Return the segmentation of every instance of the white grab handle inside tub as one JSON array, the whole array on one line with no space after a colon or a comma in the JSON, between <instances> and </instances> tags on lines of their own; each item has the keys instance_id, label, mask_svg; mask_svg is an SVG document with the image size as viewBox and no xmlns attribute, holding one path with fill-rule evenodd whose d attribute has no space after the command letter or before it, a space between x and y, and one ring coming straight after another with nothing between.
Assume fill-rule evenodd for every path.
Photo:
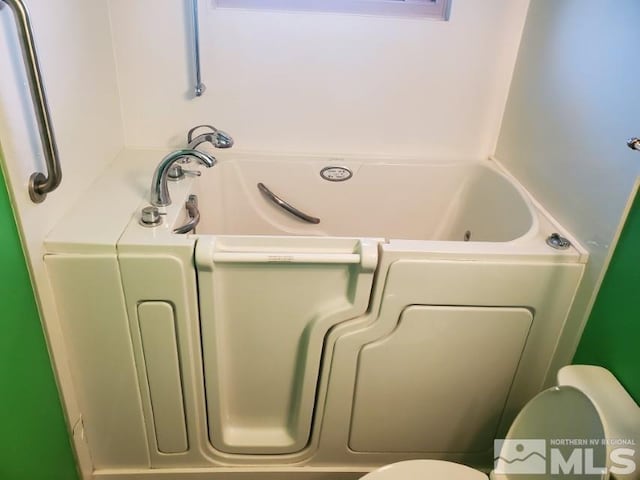
<instances>
[{"instance_id":1,"label":"white grab handle inside tub","mask_svg":"<svg viewBox=\"0 0 640 480\"><path fill-rule=\"evenodd\" d=\"M247 263L278 264L316 264L359 265L361 272L373 272L377 268L378 258L378 246L382 239L370 238L314 237L280 237L258 236L213 236L205 235L197 239L195 259L197 268L204 271L212 271L215 264Z\"/></svg>"},{"instance_id":2,"label":"white grab handle inside tub","mask_svg":"<svg viewBox=\"0 0 640 480\"><path fill-rule=\"evenodd\" d=\"M213 254L213 261L216 263L302 263L327 264L358 264L362 261L360 254L322 253L272 253L234 252L217 252Z\"/></svg>"}]
</instances>

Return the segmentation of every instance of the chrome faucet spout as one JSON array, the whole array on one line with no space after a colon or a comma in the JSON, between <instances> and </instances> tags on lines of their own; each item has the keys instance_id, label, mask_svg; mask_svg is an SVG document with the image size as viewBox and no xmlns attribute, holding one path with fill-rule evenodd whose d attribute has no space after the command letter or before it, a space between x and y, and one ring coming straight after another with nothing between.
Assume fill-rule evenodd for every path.
<instances>
[{"instance_id":1,"label":"chrome faucet spout","mask_svg":"<svg viewBox=\"0 0 640 480\"><path fill-rule=\"evenodd\" d=\"M192 149L181 149L171 153L164 158L155 169L151 185L151 194L150 203L154 206L167 206L171 204L171 200L168 188L168 173L171 167L179 160L186 157L194 158L202 165L208 168L213 167L217 162L214 157L206 153Z\"/></svg>"}]
</instances>

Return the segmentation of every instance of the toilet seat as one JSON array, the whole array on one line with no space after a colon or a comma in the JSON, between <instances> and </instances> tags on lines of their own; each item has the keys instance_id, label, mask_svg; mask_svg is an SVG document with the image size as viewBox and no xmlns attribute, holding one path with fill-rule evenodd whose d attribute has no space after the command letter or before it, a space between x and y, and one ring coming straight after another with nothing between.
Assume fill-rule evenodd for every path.
<instances>
[{"instance_id":1,"label":"toilet seat","mask_svg":"<svg viewBox=\"0 0 640 480\"><path fill-rule=\"evenodd\" d=\"M607 465L607 454L606 447L602 439L606 438L602 420L597 410L589 398L581 391L572 386L562 385L545 390L529 401L522 409L513 422L498 452L491 479L526 479L537 474L539 478L551 478L549 471L549 463L552 449L560 453L564 459L569 458L574 449L588 448L592 453L592 466L603 467ZM581 479L602 479L602 474L588 474L577 475ZM572 475L565 474L565 479L576 478Z\"/></svg>"},{"instance_id":2,"label":"toilet seat","mask_svg":"<svg viewBox=\"0 0 640 480\"><path fill-rule=\"evenodd\" d=\"M361 480L487 480L487 476L481 472L472 468L459 464L451 462L438 460L408 460L384 466L362 477Z\"/></svg>"},{"instance_id":3,"label":"toilet seat","mask_svg":"<svg viewBox=\"0 0 640 480\"><path fill-rule=\"evenodd\" d=\"M546 440L571 438L576 439L604 439L605 432L602 420L592 401L581 391L572 386L564 385L550 388L540 393L528 402L521 410L512 423L507 434L506 439L528 439L537 438Z\"/></svg>"},{"instance_id":4,"label":"toilet seat","mask_svg":"<svg viewBox=\"0 0 640 480\"><path fill-rule=\"evenodd\" d=\"M559 386L543 391L527 403L513 422L502 445L496 470L492 472L491 479L518 479L531 478L529 468L539 468L536 478L548 478L546 457L548 449L555 439L579 439L596 440L606 438L601 418L590 399L579 390L571 386ZM438 460L410 460L387 465L364 476L360 480L487 480L487 476L478 470L456 463ZM606 449L601 445L597 447L589 445L594 451L595 465L606 465ZM564 458L568 458L571 447L553 447L564 451ZM601 479L601 475L584 475L579 478ZM525 447L532 448L533 452L528 452Z\"/></svg>"}]
</instances>

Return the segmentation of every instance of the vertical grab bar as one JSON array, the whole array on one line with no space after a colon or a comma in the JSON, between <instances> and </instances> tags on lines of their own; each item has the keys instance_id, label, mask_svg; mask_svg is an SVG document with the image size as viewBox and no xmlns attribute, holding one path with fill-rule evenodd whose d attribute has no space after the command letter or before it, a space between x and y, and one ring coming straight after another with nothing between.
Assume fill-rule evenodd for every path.
<instances>
[{"instance_id":1,"label":"vertical grab bar","mask_svg":"<svg viewBox=\"0 0 640 480\"><path fill-rule=\"evenodd\" d=\"M201 70L200 49L198 4L198 0L192 0L193 17L194 55L194 62L196 78L196 83L194 92L196 97L200 97L204 94L206 87L202 81Z\"/></svg>"},{"instance_id":2,"label":"vertical grab bar","mask_svg":"<svg viewBox=\"0 0 640 480\"><path fill-rule=\"evenodd\" d=\"M56 189L61 183L62 175L58 152L49 111L45 92L34 42L32 29L28 11L22 0L0 0L5 3L12 9L15 19L28 80L40 137L47 168L47 175L40 172L32 173L29 182L29 193L31 200L35 203L41 203L49 193Z\"/></svg>"}]
</instances>

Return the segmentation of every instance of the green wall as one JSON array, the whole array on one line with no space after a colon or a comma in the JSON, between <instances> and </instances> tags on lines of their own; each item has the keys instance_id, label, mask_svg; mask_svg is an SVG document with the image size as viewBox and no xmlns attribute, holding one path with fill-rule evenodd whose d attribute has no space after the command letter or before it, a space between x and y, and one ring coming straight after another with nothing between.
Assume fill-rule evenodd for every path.
<instances>
[{"instance_id":1,"label":"green wall","mask_svg":"<svg viewBox=\"0 0 640 480\"><path fill-rule=\"evenodd\" d=\"M633 203L604 279L574 359L574 363L599 365L607 368L616 376L638 403L640 403L640 194L637 194Z\"/></svg>"},{"instance_id":2,"label":"green wall","mask_svg":"<svg viewBox=\"0 0 640 480\"><path fill-rule=\"evenodd\" d=\"M70 443L37 309L3 174L0 170L0 337L0 480L73 480L78 478Z\"/></svg>"}]
</instances>

